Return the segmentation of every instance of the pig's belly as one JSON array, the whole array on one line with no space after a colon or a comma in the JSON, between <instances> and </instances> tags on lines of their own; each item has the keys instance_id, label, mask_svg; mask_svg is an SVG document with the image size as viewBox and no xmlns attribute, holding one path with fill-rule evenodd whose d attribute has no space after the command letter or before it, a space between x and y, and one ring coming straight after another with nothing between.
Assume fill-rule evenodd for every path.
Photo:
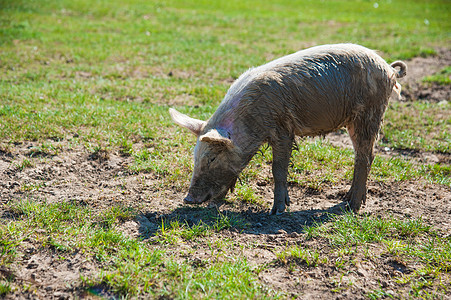
<instances>
[{"instance_id":1,"label":"pig's belly","mask_svg":"<svg viewBox=\"0 0 451 300\"><path fill-rule=\"evenodd\" d=\"M343 109L331 109L324 103L316 109L304 109L298 110L293 114L294 120L294 133L299 136L310 136L323 135L337 130L346 126L350 117Z\"/></svg>"}]
</instances>

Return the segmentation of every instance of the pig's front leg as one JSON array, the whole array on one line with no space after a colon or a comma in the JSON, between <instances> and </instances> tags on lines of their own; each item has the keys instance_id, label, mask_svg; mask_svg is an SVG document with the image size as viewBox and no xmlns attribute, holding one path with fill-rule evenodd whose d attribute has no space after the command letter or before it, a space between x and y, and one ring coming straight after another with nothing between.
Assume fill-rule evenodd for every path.
<instances>
[{"instance_id":1,"label":"pig's front leg","mask_svg":"<svg viewBox=\"0 0 451 300\"><path fill-rule=\"evenodd\" d=\"M279 140L273 143L272 142L273 152L273 157L272 170L275 184L274 191L274 202L273 207L271 211L271 215L276 214L280 214L284 212L286 207L290 204L287 186L287 181L288 169L294 138L289 136L285 136L283 137L279 137Z\"/></svg>"}]
</instances>

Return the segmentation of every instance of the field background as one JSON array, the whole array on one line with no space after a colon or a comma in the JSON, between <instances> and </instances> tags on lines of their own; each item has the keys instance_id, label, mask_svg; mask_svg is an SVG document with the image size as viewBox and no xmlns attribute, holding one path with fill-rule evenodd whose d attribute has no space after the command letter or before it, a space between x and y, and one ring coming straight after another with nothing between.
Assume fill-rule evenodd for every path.
<instances>
[{"instance_id":1,"label":"field background","mask_svg":"<svg viewBox=\"0 0 451 300\"><path fill-rule=\"evenodd\" d=\"M449 1L305 1L137 1L0 0L0 296L8 299L129 298L283 298L375 299L382 298L451 298L451 88L451 6ZM172 123L167 112L170 106L199 119L207 119L215 110L233 81L250 67L316 44L354 42L377 50L389 62L402 58L409 66L407 78L399 80L403 86L402 99L390 101L370 177L367 205L356 215L344 212L342 198L350 185L353 165L353 150L345 130L321 138L298 139L298 151L293 152L288 184L293 206L282 216L268 216L272 201L271 148L263 148L244 171L235 192L220 202L191 207L181 202L189 186L195 137Z\"/></svg>"}]
</instances>

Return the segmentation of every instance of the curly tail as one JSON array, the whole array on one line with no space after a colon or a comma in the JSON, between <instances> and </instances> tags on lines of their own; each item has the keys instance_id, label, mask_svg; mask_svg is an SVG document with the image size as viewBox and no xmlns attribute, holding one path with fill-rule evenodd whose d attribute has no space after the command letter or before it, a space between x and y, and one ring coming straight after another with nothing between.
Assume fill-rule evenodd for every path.
<instances>
[{"instance_id":1,"label":"curly tail","mask_svg":"<svg viewBox=\"0 0 451 300\"><path fill-rule=\"evenodd\" d=\"M393 68L398 67L400 68L400 70L395 72L397 78L401 78L405 76L407 72L407 66L404 62L400 61L396 61L389 65Z\"/></svg>"}]
</instances>

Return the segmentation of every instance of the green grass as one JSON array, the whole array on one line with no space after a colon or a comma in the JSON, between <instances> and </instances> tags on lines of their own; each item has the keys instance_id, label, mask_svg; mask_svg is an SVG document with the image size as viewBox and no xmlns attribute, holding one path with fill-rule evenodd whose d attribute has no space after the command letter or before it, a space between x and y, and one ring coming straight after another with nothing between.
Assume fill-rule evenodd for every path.
<instances>
[{"instance_id":1,"label":"green grass","mask_svg":"<svg viewBox=\"0 0 451 300\"><path fill-rule=\"evenodd\" d=\"M319 246L310 247L305 245L299 245L293 246L278 254L278 261L284 264L291 264L290 269L295 270L297 266L311 268L320 264L334 266L339 274L334 276L340 277L345 272L364 262L370 262L382 266L384 259L400 263L406 270L400 273L393 279L409 288L405 291L409 297L417 298L426 297L444 297L450 290L448 275L451 270L451 237L444 238L421 219L414 219L400 220L391 216L381 217L368 215L360 216L347 213L341 216L331 216L331 221L324 225L319 224L305 229L307 242L319 240ZM381 288L368 294L369 298L376 299L388 292ZM364 257L358 257L357 253L364 253ZM323 247L326 242L330 247Z\"/></svg>"},{"instance_id":2,"label":"green grass","mask_svg":"<svg viewBox=\"0 0 451 300\"><path fill-rule=\"evenodd\" d=\"M233 201L239 201L243 203L245 203L261 205L262 203L259 198L256 194L252 186L249 185L245 183L241 184L237 184L236 189L234 195L234 199L230 199Z\"/></svg>"},{"instance_id":3,"label":"green grass","mask_svg":"<svg viewBox=\"0 0 451 300\"><path fill-rule=\"evenodd\" d=\"M217 262L206 264L192 264L188 255L182 261L166 247L179 243L181 239L188 241L207 236L233 226L241 226L234 218L221 214L212 217L212 224L200 223L190 227L174 221L162 226L151 241L163 247L152 247L149 242L127 237L118 230L118 225L136 216L136 212L132 209L120 206L114 206L101 212L93 212L90 208L74 203L62 203L50 204L27 200L9 202L4 208L15 217L12 221L0 225L0 259L2 266L7 267L14 262L18 254L24 250L19 246L25 238L39 250L49 250L60 256L69 256L75 253L81 253L86 261L92 261L100 266L96 276L83 278L85 286L88 290L104 284L113 295L129 296L146 294L158 297L177 297L186 299L207 298L264 298L277 296L272 292L267 295L268 290L259 284L256 279L257 271L243 258L237 257L230 259L220 256ZM1 281L3 295L10 291L10 285Z\"/></svg>"},{"instance_id":4,"label":"green grass","mask_svg":"<svg viewBox=\"0 0 451 300\"><path fill-rule=\"evenodd\" d=\"M170 127L167 116L167 105L178 97L201 107L194 111L195 115L205 118L210 115L221 99L229 85L228 79L236 77L248 68L265 62L270 58L289 53L312 44L347 41L360 43L384 51L389 59L406 58L433 52L433 46L448 45L450 28L445 3L438 1L409 5L409 10L403 9L407 3L380 2L376 9L371 1L333 1L312 5L307 1L268 3L258 5L259 9L251 2L218 2L213 5L205 2L177 2L153 3L145 1L134 1L127 3L78 1L74 3L62 1L47 1L38 5L30 1L4 1L0 14L2 34L0 40L2 51L0 83L2 103L0 109L2 120L1 139L10 141L60 139L75 134L84 140L96 140L115 145L132 135L145 139L161 137L154 126Z\"/></svg>"},{"instance_id":5,"label":"green grass","mask_svg":"<svg viewBox=\"0 0 451 300\"><path fill-rule=\"evenodd\" d=\"M429 233L432 229L428 226L421 219L409 220L399 220L392 217L388 218L375 217L369 216L359 217L352 214L346 214L341 217L334 217L334 222L324 226L316 228L314 232L309 234L312 236L322 236L327 238L333 246L339 247L348 245L353 246L373 242L380 242L386 239L396 238L394 239L415 237L425 233Z\"/></svg>"},{"instance_id":6,"label":"green grass","mask_svg":"<svg viewBox=\"0 0 451 300\"><path fill-rule=\"evenodd\" d=\"M294 246L277 255L278 260L287 265L289 259L290 260L295 262L298 264L303 264L309 267L316 267L322 263L327 263L328 261L327 257L321 258L319 252L315 250L311 250L307 248L304 248L300 246Z\"/></svg>"},{"instance_id":7,"label":"green grass","mask_svg":"<svg viewBox=\"0 0 451 300\"><path fill-rule=\"evenodd\" d=\"M8 282L0 281L0 296L3 296L8 294L11 290L10 284Z\"/></svg>"},{"instance_id":8,"label":"green grass","mask_svg":"<svg viewBox=\"0 0 451 300\"><path fill-rule=\"evenodd\" d=\"M261 285L256 276L267 267L248 264L247 259L237 254L231 256L237 246L234 241L220 235L221 231L233 228L245 228L241 220L221 214L205 214L205 222L189 225L176 220L166 222L162 219L161 226L149 241L131 238L120 232L120 224L135 217L137 212L127 207L115 206L105 210L95 212L88 207L73 203L62 203L50 204L27 200L9 202L4 208L14 218L0 225L0 260L3 267L11 266L24 249L20 245L25 239L37 249L50 251L62 257L81 253L84 260L95 263L98 269L95 276L82 277L85 288L89 291L101 287L118 296L154 295L153 297L200 298L271 298L282 296ZM280 246L274 262L287 265L290 272L296 273L299 268L311 268L334 266L332 283L341 286L340 276L357 265L355 258L358 253L365 253L359 260L375 263L388 258L394 261L402 261L410 271L399 275L393 279L408 287L404 292L413 297L421 297L427 294L439 296L447 293L446 277L451 270L451 239L442 237L421 219L410 219L400 220L394 217L360 216L348 213L341 216L331 216L327 223L306 227L302 245ZM209 259L196 257L196 248L205 242L212 253ZM10 282L13 278L8 278L1 282L4 293L8 293L15 285ZM192 246L174 254L174 249L185 243ZM386 292L382 289L370 294L374 296ZM367 249L380 249L376 254Z\"/></svg>"},{"instance_id":9,"label":"green grass","mask_svg":"<svg viewBox=\"0 0 451 300\"><path fill-rule=\"evenodd\" d=\"M437 83L441 85L450 85L451 83L451 66L447 66L444 68L439 72L433 75L424 77L422 82Z\"/></svg>"},{"instance_id":10,"label":"green grass","mask_svg":"<svg viewBox=\"0 0 451 300\"><path fill-rule=\"evenodd\" d=\"M407 103L391 102L386 114L384 126L382 130L383 134L382 145L398 149L417 150L430 151L451 154L451 115L449 112L451 108L451 103L440 103L418 102Z\"/></svg>"},{"instance_id":11,"label":"green grass","mask_svg":"<svg viewBox=\"0 0 451 300\"><path fill-rule=\"evenodd\" d=\"M161 226L160 231L156 233L154 240L160 243L165 243L176 244L180 242L180 239L185 240L195 240L200 237L205 237L210 236L215 232L219 232L226 229L233 229L241 230L247 227L246 221L240 217L232 214L230 215L219 212L212 213L211 211L206 211L208 212L203 214L201 219L198 223L192 224L188 224L185 220L185 223L177 219L165 221L163 218L161 221Z\"/></svg>"}]
</instances>

